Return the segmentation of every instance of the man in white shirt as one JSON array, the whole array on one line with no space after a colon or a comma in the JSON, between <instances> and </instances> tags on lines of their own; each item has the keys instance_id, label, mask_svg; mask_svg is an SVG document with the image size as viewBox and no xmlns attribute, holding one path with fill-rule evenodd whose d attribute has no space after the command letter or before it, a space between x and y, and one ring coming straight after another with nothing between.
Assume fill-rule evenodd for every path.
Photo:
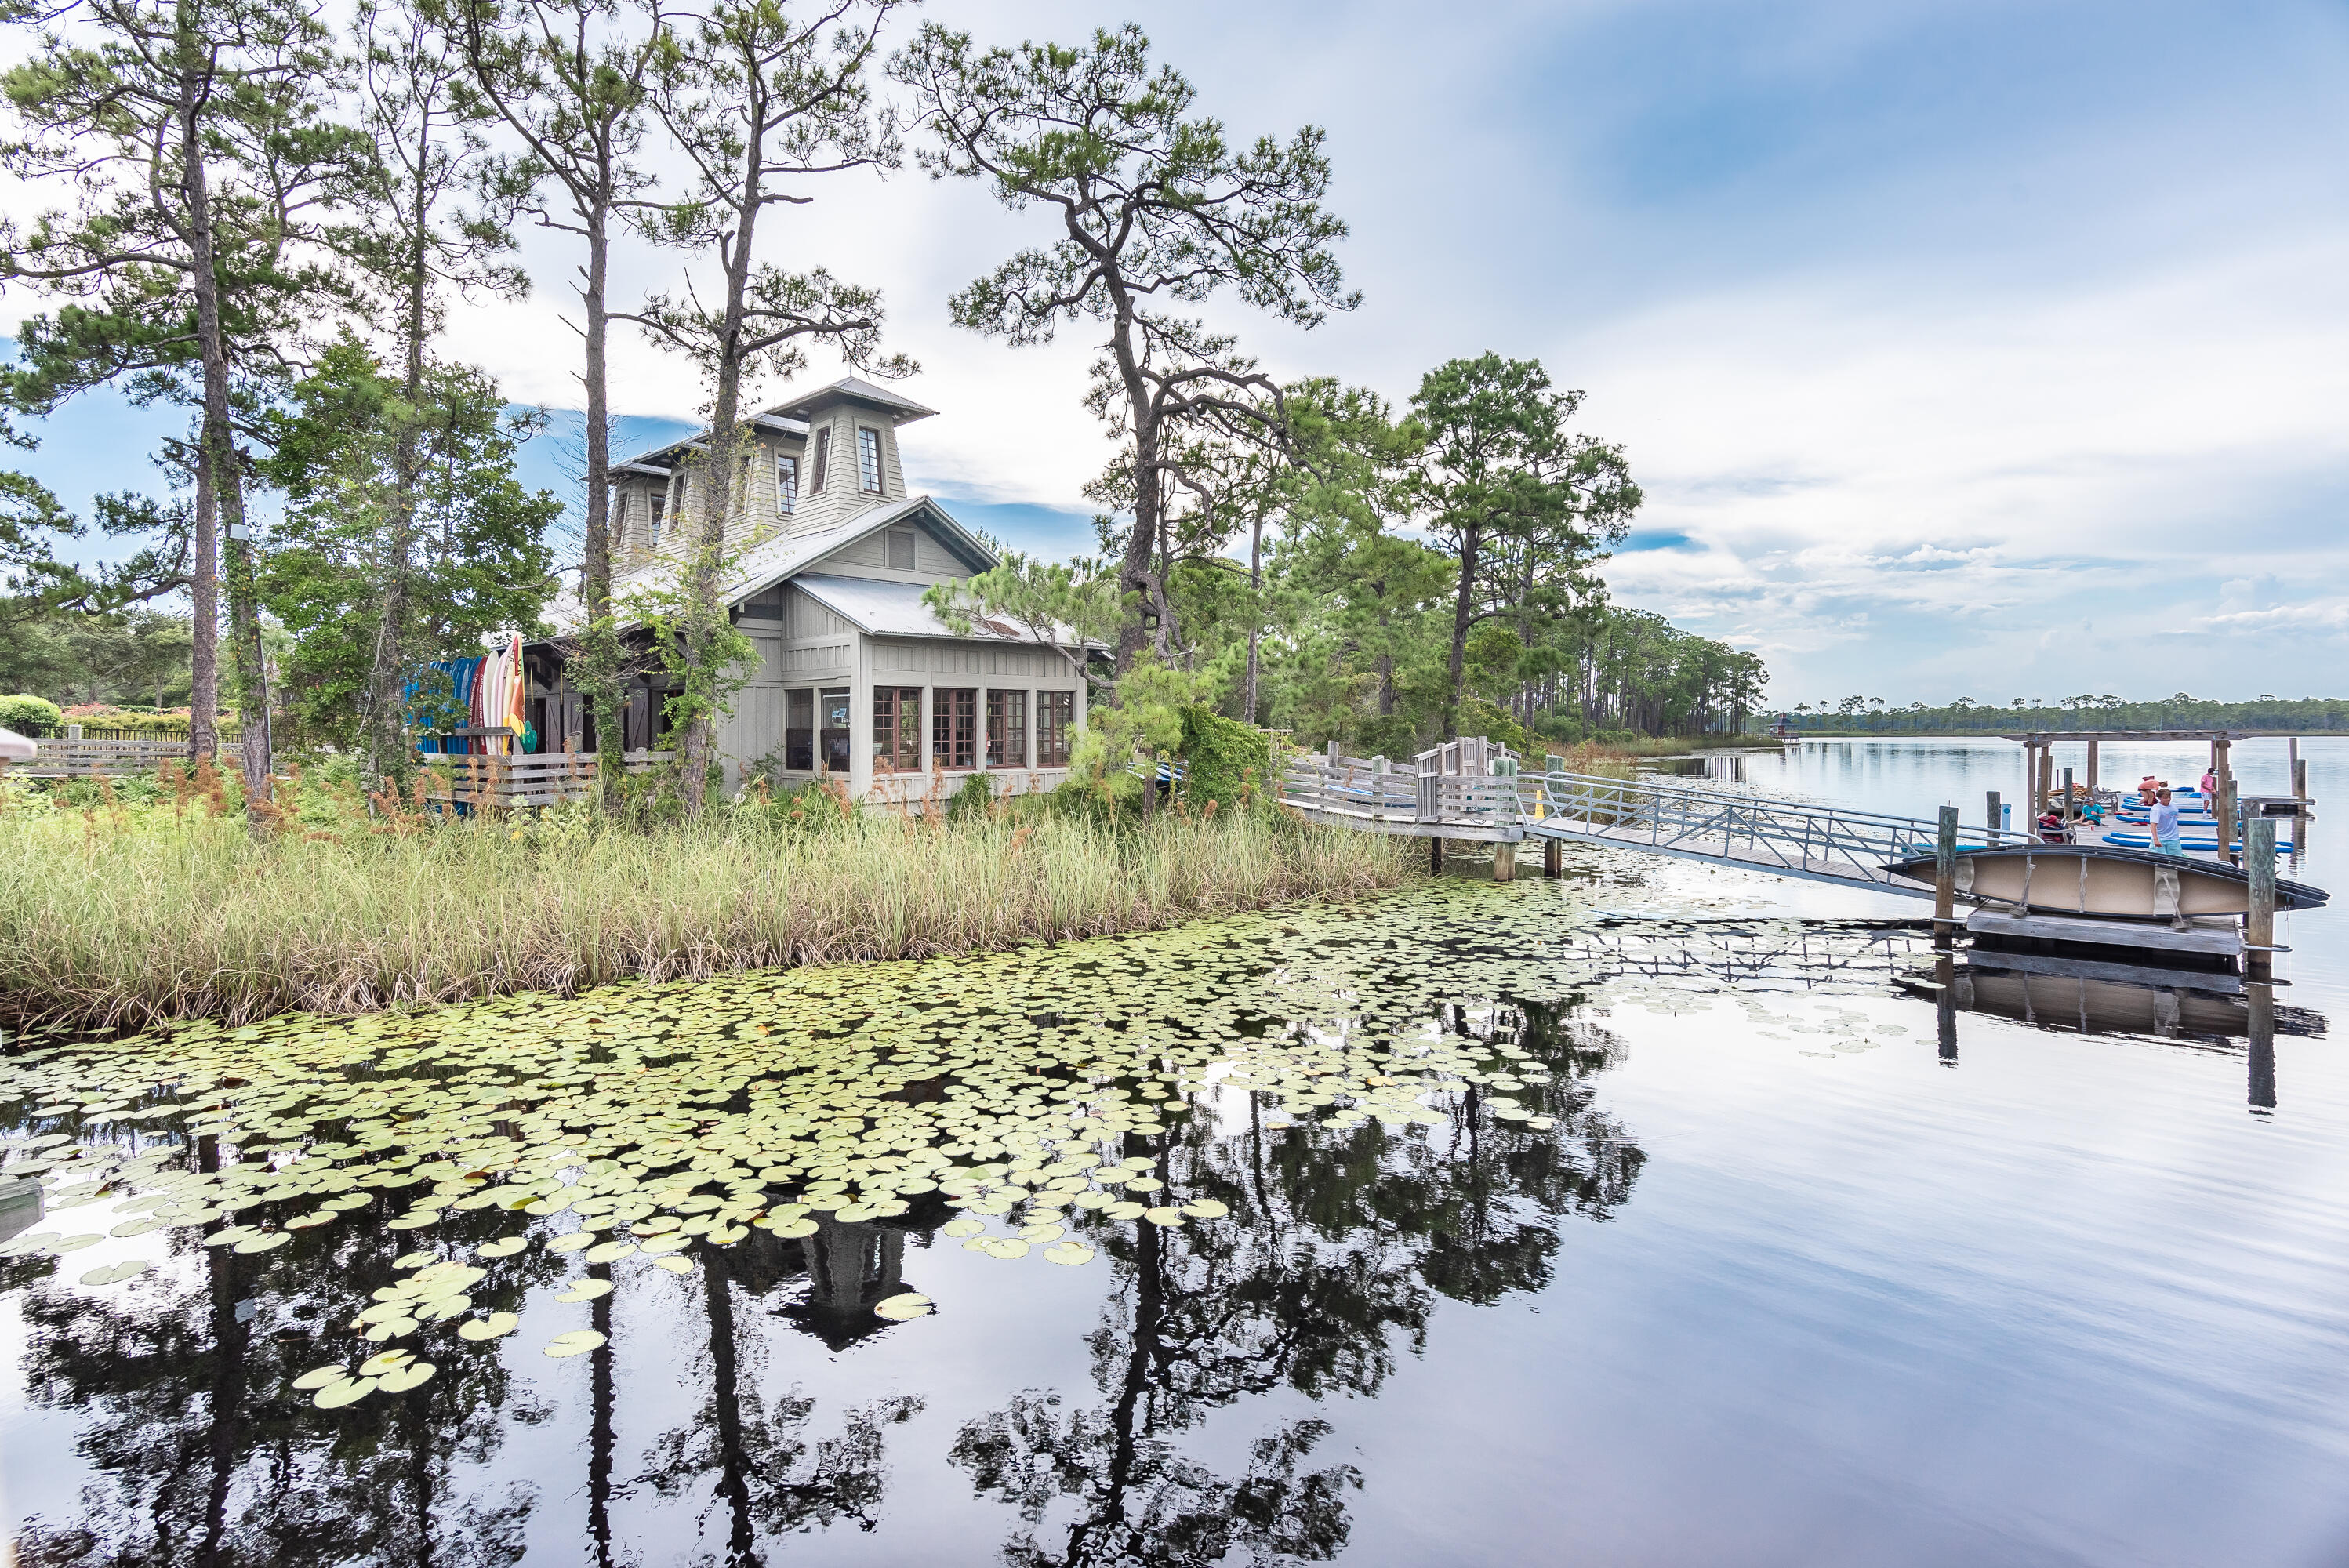
<instances>
[{"instance_id":1,"label":"man in white shirt","mask_svg":"<svg viewBox=\"0 0 2349 1568\"><path fill-rule=\"evenodd\" d=\"M2151 816L2151 831L2157 850L2163 854L2182 857L2178 809L2173 802L2170 790L2164 789L2159 791Z\"/></svg>"}]
</instances>

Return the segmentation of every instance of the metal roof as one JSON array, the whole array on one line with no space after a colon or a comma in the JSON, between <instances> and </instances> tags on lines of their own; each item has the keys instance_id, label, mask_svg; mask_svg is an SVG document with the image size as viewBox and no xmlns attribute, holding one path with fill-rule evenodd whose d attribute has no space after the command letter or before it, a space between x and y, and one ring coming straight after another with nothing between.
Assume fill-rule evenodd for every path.
<instances>
[{"instance_id":1,"label":"metal roof","mask_svg":"<svg viewBox=\"0 0 2349 1568\"><path fill-rule=\"evenodd\" d=\"M792 400L775 406L769 413L804 416L804 411L830 399L851 398L890 410L895 417L894 423L902 424L935 415L936 411L859 377L847 377Z\"/></svg>"},{"instance_id":2,"label":"metal roof","mask_svg":"<svg viewBox=\"0 0 2349 1568\"><path fill-rule=\"evenodd\" d=\"M922 515L945 544L975 571L986 571L997 563L994 553L926 495L874 505L830 527L809 532L779 534L750 548L733 562L733 572L719 590L722 601L738 603L800 573L829 554L889 525ZM575 591L567 588L549 603L543 615L561 633L578 626L585 616ZM677 562L665 559L614 579L613 592L616 606L624 609L628 591L636 584L652 583L676 568ZM943 631L917 634L947 635Z\"/></svg>"}]
</instances>

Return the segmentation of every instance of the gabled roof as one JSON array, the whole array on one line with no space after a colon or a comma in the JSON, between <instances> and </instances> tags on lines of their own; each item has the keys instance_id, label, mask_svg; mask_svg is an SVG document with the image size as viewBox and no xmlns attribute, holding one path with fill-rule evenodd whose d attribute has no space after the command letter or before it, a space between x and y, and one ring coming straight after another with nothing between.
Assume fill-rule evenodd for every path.
<instances>
[{"instance_id":1,"label":"gabled roof","mask_svg":"<svg viewBox=\"0 0 2349 1568\"><path fill-rule=\"evenodd\" d=\"M975 572L988 570L998 562L993 552L926 495L876 504L824 529L807 532L780 534L751 547L735 561L730 577L720 588L721 600L730 604L740 603L800 573L832 553L888 526L919 517L962 562ZM545 617L560 633L579 625L585 616L575 592L566 589L546 606ZM614 578L615 605L623 608L631 588L649 583L676 564L665 560Z\"/></svg>"},{"instance_id":2,"label":"gabled roof","mask_svg":"<svg viewBox=\"0 0 2349 1568\"><path fill-rule=\"evenodd\" d=\"M895 426L934 416L936 411L859 377L848 377L747 417L744 422L802 437L806 434L805 412L830 401L845 399L862 402L887 411ZM706 444L711 428L704 424L687 436L613 460L609 467L616 472L634 465L667 458L682 449Z\"/></svg>"},{"instance_id":3,"label":"gabled roof","mask_svg":"<svg viewBox=\"0 0 2349 1568\"><path fill-rule=\"evenodd\" d=\"M807 411L825 402L845 398L852 399L889 410L897 425L936 415L936 411L859 377L848 377L775 407L768 412L781 417L804 418Z\"/></svg>"}]
</instances>

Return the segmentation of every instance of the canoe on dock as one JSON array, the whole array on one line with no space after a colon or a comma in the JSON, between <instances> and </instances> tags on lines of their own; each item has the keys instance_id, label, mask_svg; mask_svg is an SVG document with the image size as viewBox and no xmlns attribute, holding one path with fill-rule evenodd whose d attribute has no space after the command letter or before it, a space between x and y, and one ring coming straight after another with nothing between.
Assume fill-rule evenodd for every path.
<instances>
[{"instance_id":1,"label":"canoe on dock","mask_svg":"<svg viewBox=\"0 0 2349 1568\"><path fill-rule=\"evenodd\" d=\"M1960 850L1956 859L1956 890L1964 898L2049 913L2122 920L2171 920L2206 915L2240 915L2249 912L2248 872L2228 864L2099 844L2051 844ZM2322 889L2280 880L2275 884L2275 907L2280 911L2321 907L2330 896ZM1921 855L1886 864L1893 875L1931 885L1937 873L1934 857Z\"/></svg>"}]
</instances>

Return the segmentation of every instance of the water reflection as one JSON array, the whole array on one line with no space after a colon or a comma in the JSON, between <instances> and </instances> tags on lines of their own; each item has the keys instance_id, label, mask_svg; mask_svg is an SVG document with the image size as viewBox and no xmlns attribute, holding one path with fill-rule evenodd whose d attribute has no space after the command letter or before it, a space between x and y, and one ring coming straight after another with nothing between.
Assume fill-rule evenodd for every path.
<instances>
[{"instance_id":1,"label":"water reflection","mask_svg":"<svg viewBox=\"0 0 2349 1568\"><path fill-rule=\"evenodd\" d=\"M796 1240L757 1230L733 1246L696 1246L688 1275L639 1273L593 1302L584 1401L539 1391L537 1342L432 1343L438 1373L419 1388L326 1413L290 1387L295 1377L353 1351L352 1316L393 1281L406 1237L376 1225L322 1228L258 1257L175 1232L154 1273L101 1296L67 1284L74 1259L9 1259L0 1285L16 1293L29 1334L25 1369L31 1409L73 1423L78 1486L40 1500L16 1542L22 1563L504 1564L522 1559L540 1510L584 1501L582 1555L605 1563L697 1557L738 1566L770 1562L795 1534L879 1526L890 1510L894 1438L926 1409L919 1393L823 1402L772 1377L809 1340L833 1355L889 1335L893 1352L916 1353L927 1323L886 1324L874 1304L911 1286L907 1253L954 1244L937 1231L955 1212L933 1193L895 1221L835 1222ZM1009 1513L1003 1562L1215 1563L1231 1553L1321 1562L1345 1546L1361 1474L1325 1449L1326 1419L1292 1414L1254 1441L1242 1466L1217 1468L1187 1449L1210 1412L1273 1395L1375 1397L1402 1357L1423 1348L1436 1302L1489 1303L1550 1284L1568 1225L1606 1217L1629 1200L1644 1156L1625 1128L1595 1108L1595 1081L1622 1053L1608 1031L1549 1006L1466 1002L1442 1009L1439 1026L1510 1058L1527 1075L1512 1107L1555 1119L1544 1131L1495 1114L1481 1083L1461 1082L1440 1128L1369 1123L1342 1131L1272 1123L1273 1093L1225 1090L1214 1113L1123 1145L1169 1187L1226 1203L1228 1218L1171 1228L1077 1212L1070 1223L1109 1259L1087 1347L1091 1387L1029 1388L956 1427L947 1457L973 1491ZM518 1309L576 1265L537 1248L482 1261L475 1307ZM504 1233L495 1211L451 1214L440 1243L456 1251ZM521 1476L552 1451L575 1455L574 1484ZM648 1524L698 1520L698 1551ZM988 1284L1016 1292L1031 1274L1006 1268Z\"/></svg>"}]
</instances>

